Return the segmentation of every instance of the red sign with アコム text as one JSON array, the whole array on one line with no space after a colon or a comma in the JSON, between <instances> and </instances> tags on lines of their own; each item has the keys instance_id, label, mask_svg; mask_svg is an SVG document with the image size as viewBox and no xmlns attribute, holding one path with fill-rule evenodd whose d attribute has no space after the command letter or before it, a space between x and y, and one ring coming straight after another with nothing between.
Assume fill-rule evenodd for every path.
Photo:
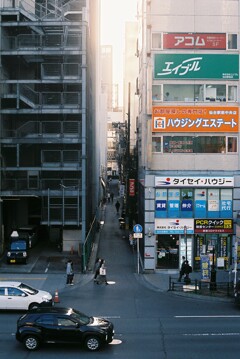
<instances>
[{"instance_id":1,"label":"red sign with \u30a2\u30b3\u30e0 text","mask_svg":"<svg viewBox=\"0 0 240 359\"><path fill-rule=\"evenodd\" d=\"M163 33L163 49L203 49L220 50L218 49L225 50L226 48L226 33Z\"/></svg>"}]
</instances>

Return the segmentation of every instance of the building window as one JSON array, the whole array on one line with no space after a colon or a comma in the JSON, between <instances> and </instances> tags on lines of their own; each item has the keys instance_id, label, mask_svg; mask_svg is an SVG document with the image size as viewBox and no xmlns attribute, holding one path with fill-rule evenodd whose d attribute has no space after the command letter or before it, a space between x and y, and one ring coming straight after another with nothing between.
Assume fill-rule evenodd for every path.
<instances>
[{"instance_id":1,"label":"building window","mask_svg":"<svg viewBox=\"0 0 240 359\"><path fill-rule=\"evenodd\" d=\"M161 49L162 47L162 42L161 33L152 33L152 48L155 49Z\"/></svg>"},{"instance_id":2,"label":"building window","mask_svg":"<svg viewBox=\"0 0 240 359\"><path fill-rule=\"evenodd\" d=\"M163 151L161 150L161 146L162 138L160 137L152 137L152 152L159 152Z\"/></svg>"},{"instance_id":3,"label":"building window","mask_svg":"<svg viewBox=\"0 0 240 359\"><path fill-rule=\"evenodd\" d=\"M161 85L153 85L152 88L152 101L158 101L162 100L161 97Z\"/></svg>"},{"instance_id":4,"label":"building window","mask_svg":"<svg viewBox=\"0 0 240 359\"><path fill-rule=\"evenodd\" d=\"M227 152L230 153L237 153L238 149L237 148L237 137L227 137Z\"/></svg>"},{"instance_id":5,"label":"building window","mask_svg":"<svg viewBox=\"0 0 240 359\"><path fill-rule=\"evenodd\" d=\"M237 87L235 84L234 86L230 85L228 87L228 101L231 102L231 101L236 102L237 100Z\"/></svg>"},{"instance_id":6,"label":"building window","mask_svg":"<svg viewBox=\"0 0 240 359\"><path fill-rule=\"evenodd\" d=\"M163 153L220 153L222 154L228 152L237 152L237 137L215 136L164 136L163 139ZM156 138L153 137L154 142Z\"/></svg>"},{"instance_id":7,"label":"building window","mask_svg":"<svg viewBox=\"0 0 240 359\"><path fill-rule=\"evenodd\" d=\"M237 34L228 34L228 49L237 49Z\"/></svg>"},{"instance_id":8,"label":"building window","mask_svg":"<svg viewBox=\"0 0 240 359\"><path fill-rule=\"evenodd\" d=\"M206 84L167 84L163 85L154 84L152 87L152 101L162 101L185 102L237 102L237 97L238 89L236 85L217 84L211 83Z\"/></svg>"},{"instance_id":9,"label":"building window","mask_svg":"<svg viewBox=\"0 0 240 359\"><path fill-rule=\"evenodd\" d=\"M157 188L155 192L156 203L155 204L155 218L228 218L232 218L233 212L233 193L232 189L226 188L195 188L187 187L185 188L170 188L166 189Z\"/></svg>"}]
</instances>

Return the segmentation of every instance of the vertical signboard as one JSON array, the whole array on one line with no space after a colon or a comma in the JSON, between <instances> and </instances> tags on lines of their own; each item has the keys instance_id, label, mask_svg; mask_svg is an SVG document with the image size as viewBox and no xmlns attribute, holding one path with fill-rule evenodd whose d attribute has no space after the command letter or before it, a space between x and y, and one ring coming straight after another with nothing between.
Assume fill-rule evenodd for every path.
<instances>
[{"instance_id":1,"label":"vertical signboard","mask_svg":"<svg viewBox=\"0 0 240 359\"><path fill-rule=\"evenodd\" d=\"M201 279L204 281L209 281L210 279L210 260L208 255L201 255Z\"/></svg>"},{"instance_id":2,"label":"vertical signboard","mask_svg":"<svg viewBox=\"0 0 240 359\"><path fill-rule=\"evenodd\" d=\"M135 179L129 179L129 195L130 197L134 197L135 195Z\"/></svg>"}]
</instances>

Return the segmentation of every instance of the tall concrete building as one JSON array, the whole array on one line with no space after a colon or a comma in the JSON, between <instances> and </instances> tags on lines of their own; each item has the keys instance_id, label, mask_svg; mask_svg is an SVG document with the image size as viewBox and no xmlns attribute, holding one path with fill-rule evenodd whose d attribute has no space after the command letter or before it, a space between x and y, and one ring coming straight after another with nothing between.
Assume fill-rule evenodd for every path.
<instances>
[{"instance_id":1,"label":"tall concrete building","mask_svg":"<svg viewBox=\"0 0 240 359\"><path fill-rule=\"evenodd\" d=\"M0 10L0 89L1 105L0 112L1 180L1 222L6 239L12 229L25 224L45 226L51 239L63 240L63 250L72 249L84 252L84 244L90 225L94 220L98 203L99 174L96 165L95 134L96 128L96 97L97 79L96 74L98 53L93 53L99 46L99 18L98 0L51 0L47 1L37 0L2 0ZM84 253L83 262L87 261Z\"/></svg>"},{"instance_id":2,"label":"tall concrete building","mask_svg":"<svg viewBox=\"0 0 240 359\"><path fill-rule=\"evenodd\" d=\"M113 75L112 71L113 65L113 59L112 46L110 45L102 45L101 48L101 82L102 92L106 94L107 96L107 111L112 111L113 105Z\"/></svg>"},{"instance_id":3,"label":"tall concrete building","mask_svg":"<svg viewBox=\"0 0 240 359\"><path fill-rule=\"evenodd\" d=\"M124 85L123 90L124 90L123 103L123 113L126 115L130 112L130 152L133 152L136 145L136 120L138 112L138 83L136 79L138 78L138 59L136 55L136 41L138 30L138 22L126 22L125 27L124 66L123 81ZM127 118L125 115L125 120Z\"/></svg>"},{"instance_id":4,"label":"tall concrete building","mask_svg":"<svg viewBox=\"0 0 240 359\"><path fill-rule=\"evenodd\" d=\"M139 89L138 143L139 157L139 223L143 224L144 240L140 241L140 248L145 270L178 269L184 256L196 270L202 269L203 276L208 277L211 264L220 269L230 269L234 261L239 261L240 244L235 231L236 220L240 206L239 121L239 46L240 10L239 1L221 0L138 0L138 14L139 26L137 51L139 62L139 73L138 77Z\"/></svg>"}]
</instances>

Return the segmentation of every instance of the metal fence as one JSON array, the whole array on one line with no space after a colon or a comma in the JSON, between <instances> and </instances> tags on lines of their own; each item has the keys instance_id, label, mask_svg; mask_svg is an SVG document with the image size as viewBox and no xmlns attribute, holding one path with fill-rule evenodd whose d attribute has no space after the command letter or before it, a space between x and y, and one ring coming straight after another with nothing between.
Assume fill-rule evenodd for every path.
<instances>
[{"instance_id":1,"label":"metal fence","mask_svg":"<svg viewBox=\"0 0 240 359\"><path fill-rule=\"evenodd\" d=\"M209 281L207 282L196 279L192 280L190 284L187 284L183 282L178 282L178 279L173 277L169 276L169 291L187 292L202 295L207 295L219 297L234 297L234 284L232 281L228 282L213 282Z\"/></svg>"}]
</instances>

